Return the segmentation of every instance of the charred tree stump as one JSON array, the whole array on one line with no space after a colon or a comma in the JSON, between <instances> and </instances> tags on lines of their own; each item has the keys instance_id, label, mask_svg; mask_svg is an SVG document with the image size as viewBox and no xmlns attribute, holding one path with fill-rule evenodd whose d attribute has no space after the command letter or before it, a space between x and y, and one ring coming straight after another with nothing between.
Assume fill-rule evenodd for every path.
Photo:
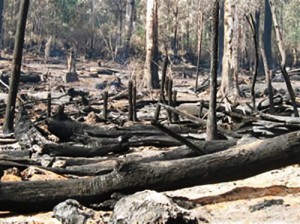
<instances>
[{"instance_id":1,"label":"charred tree stump","mask_svg":"<svg viewBox=\"0 0 300 224\"><path fill-rule=\"evenodd\" d=\"M173 106L177 105L177 90L174 90L173 93L173 100L172 98L173 102ZM173 116L174 122L179 122L180 120L178 114L174 113L173 112Z\"/></svg>"},{"instance_id":2,"label":"charred tree stump","mask_svg":"<svg viewBox=\"0 0 300 224\"><path fill-rule=\"evenodd\" d=\"M161 83L160 88L160 96L159 101L161 104L161 102L165 103L166 102L165 95L166 78L167 69L169 62L168 55L166 55L166 57L164 61L162 73ZM158 121L161 107L159 104L157 104L155 113L154 120L156 122Z\"/></svg>"},{"instance_id":3,"label":"charred tree stump","mask_svg":"<svg viewBox=\"0 0 300 224\"><path fill-rule=\"evenodd\" d=\"M104 91L102 96L103 98L103 117L106 121L108 117L108 92L106 91Z\"/></svg>"},{"instance_id":4,"label":"charred tree stump","mask_svg":"<svg viewBox=\"0 0 300 224\"><path fill-rule=\"evenodd\" d=\"M51 92L48 92L47 97L47 117L50 118L51 116L51 103L52 105L51 100Z\"/></svg>"},{"instance_id":5,"label":"charred tree stump","mask_svg":"<svg viewBox=\"0 0 300 224\"><path fill-rule=\"evenodd\" d=\"M172 102L173 94L173 80L171 79L169 79L167 88L168 104L171 107L173 107L173 100ZM171 111L167 111L168 113L168 119L171 124L173 121L173 112Z\"/></svg>"},{"instance_id":6,"label":"charred tree stump","mask_svg":"<svg viewBox=\"0 0 300 224\"><path fill-rule=\"evenodd\" d=\"M128 83L128 102L129 100L128 105L129 105L128 114L128 119L129 121L133 121L133 94L132 96L133 92L133 82L131 79Z\"/></svg>"},{"instance_id":7,"label":"charred tree stump","mask_svg":"<svg viewBox=\"0 0 300 224\"><path fill-rule=\"evenodd\" d=\"M132 91L132 103L133 117L133 121L137 121L137 92L136 85L134 85Z\"/></svg>"}]
</instances>

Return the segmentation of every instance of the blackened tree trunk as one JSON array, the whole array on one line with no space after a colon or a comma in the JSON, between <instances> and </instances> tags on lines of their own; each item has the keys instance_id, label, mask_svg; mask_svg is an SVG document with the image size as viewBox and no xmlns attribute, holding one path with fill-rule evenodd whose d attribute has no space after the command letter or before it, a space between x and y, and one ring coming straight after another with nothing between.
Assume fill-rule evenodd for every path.
<instances>
[{"instance_id":1,"label":"blackened tree trunk","mask_svg":"<svg viewBox=\"0 0 300 224\"><path fill-rule=\"evenodd\" d=\"M206 141L218 139L217 138L217 129L216 108L217 86L217 78L218 56L218 35L219 13L219 0L215 0L213 4L212 26L212 39L211 50L211 66L210 87L210 95L209 110L207 124L207 128L206 132L207 136Z\"/></svg>"},{"instance_id":2,"label":"blackened tree trunk","mask_svg":"<svg viewBox=\"0 0 300 224\"><path fill-rule=\"evenodd\" d=\"M272 46L271 48L272 40L272 15L270 6L268 0L265 0L265 10L264 25L263 42L267 60L267 62L269 69L272 69L273 66L271 65L273 64L272 57Z\"/></svg>"},{"instance_id":3,"label":"blackened tree trunk","mask_svg":"<svg viewBox=\"0 0 300 224\"><path fill-rule=\"evenodd\" d=\"M150 89L154 89L159 88L158 65L158 4L157 0L147 0L147 4L146 27L146 56L144 74L146 82L146 87Z\"/></svg>"},{"instance_id":4,"label":"blackened tree trunk","mask_svg":"<svg viewBox=\"0 0 300 224\"><path fill-rule=\"evenodd\" d=\"M251 89L252 103L253 110L256 110L255 93L255 86L258 73L258 52L258 41L257 36L258 38L258 33L256 32L260 31L257 29L258 24L258 20L255 20L252 14L250 12L250 15L246 17L251 29L255 51L255 55L253 72L252 85ZM257 16L254 17L257 18Z\"/></svg>"},{"instance_id":5,"label":"blackened tree trunk","mask_svg":"<svg viewBox=\"0 0 300 224\"><path fill-rule=\"evenodd\" d=\"M14 119L15 115L15 110L16 100L18 89L21 68L23 48L26 23L29 6L30 0L22 0L21 3L20 7L19 18L15 40L14 53L13 57L12 72L10 79L10 84L8 97L5 116L5 120L3 128L3 132L7 134L13 132Z\"/></svg>"},{"instance_id":6,"label":"blackened tree trunk","mask_svg":"<svg viewBox=\"0 0 300 224\"><path fill-rule=\"evenodd\" d=\"M2 20L3 16L3 12L4 0L1 0L0 3L0 45L1 43L2 32L2 28L3 18Z\"/></svg>"}]
</instances>

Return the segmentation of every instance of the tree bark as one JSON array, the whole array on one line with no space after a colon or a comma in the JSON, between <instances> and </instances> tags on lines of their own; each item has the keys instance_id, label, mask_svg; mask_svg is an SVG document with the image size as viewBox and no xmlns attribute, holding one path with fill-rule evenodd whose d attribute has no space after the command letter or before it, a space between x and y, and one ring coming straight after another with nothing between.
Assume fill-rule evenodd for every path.
<instances>
[{"instance_id":1,"label":"tree bark","mask_svg":"<svg viewBox=\"0 0 300 224\"><path fill-rule=\"evenodd\" d=\"M263 43L266 54L267 61L268 67L271 71L273 66L272 55L272 16L271 9L268 0L265 0L265 5L264 22L264 26L263 39Z\"/></svg>"},{"instance_id":2,"label":"tree bark","mask_svg":"<svg viewBox=\"0 0 300 224\"><path fill-rule=\"evenodd\" d=\"M24 39L26 24L27 17L29 6L30 1L28 0L22 0L20 8L19 17L15 39L14 53L13 57L12 72L9 91L6 109L5 118L5 122L3 128L3 132L7 134L13 132L13 131L15 112L16 101L18 89L22 61L23 47L24 43Z\"/></svg>"},{"instance_id":3,"label":"tree bark","mask_svg":"<svg viewBox=\"0 0 300 224\"><path fill-rule=\"evenodd\" d=\"M59 180L24 182L1 183L0 188L1 195L0 200L0 210L11 210L15 211L28 210L45 210L52 209L54 205L69 198L72 198L84 204L98 202L108 199L112 192L133 193L140 190L149 189L160 191L167 190L171 190L198 185L216 183L224 181L231 181L249 177L270 170L293 164L298 163L300 159L300 132L298 131L265 140L258 140L249 144L239 145L222 152L186 159L182 159L170 161L162 161L146 163L138 163L134 162L124 163L120 163L114 171L106 175L89 178L66 180Z\"/></svg>"},{"instance_id":4,"label":"tree bark","mask_svg":"<svg viewBox=\"0 0 300 224\"><path fill-rule=\"evenodd\" d=\"M213 140L217 139L217 119L216 115L217 97L217 79L218 57L218 34L219 12L219 0L215 0L213 3L212 27L211 48L211 64L210 85L210 93L209 110L206 129L206 133L207 135L206 140Z\"/></svg>"},{"instance_id":5,"label":"tree bark","mask_svg":"<svg viewBox=\"0 0 300 224\"><path fill-rule=\"evenodd\" d=\"M3 34L2 34L3 18L3 14L4 4L4 0L3 0L1 1L0 2L0 48L2 48L2 38ZM1 57L1 50L0 52L0 59Z\"/></svg>"},{"instance_id":6,"label":"tree bark","mask_svg":"<svg viewBox=\"0 0 300 224\"><path fill-rule=\"evenodd\" d=\"M197 60L196 80L195 87L195 92L197 92L198 86L198 82L200 66L202 46L202 39L204 23L204 19L203 12L200 11L200 7L199 6L198 23L198 33L197 38L198 36L197 51L198 55ZM199 5L201 6L200 2Z\"/></svg>"},{"instance_id":7,"label":"tree bark","mask_svg":"<svg viewBox=\"0 0 300 224\"><path fill-rule=\"evenodd\" d=\"M224 41L224 0L220 0L220 8L219 25L219 45L218 43L219 47L218 56L220 62L223 60ZM222 63L220 63L218 65L218 75L221 75L222 73Z\"/></svg>"},{"instance_id":8,"label":"tree bark","mask_svg":"<svg viewBox=\"0 0 300 224\"><path fill-rule=\"evenodd\" d=\"M253 109L254 111L256 110L255 91L255 86L258 73L258 38L257 40L258 35L258 31L257 26L259 21L255 20L252 14L248 15L250 16L246 16L248 22L251 29L253 41L254 46L255 50L255 57L253 74L251 90L252 104Z\"/></svg>"},{"instance_id":9,"label":"tree bark","mask_svg":"<svg viewBox=\"0 0 300 224\"><path fill-rule=\"evenodd\" d=\"M235 45L238 44L233 42L238 40L236 37L237 33L237 29L239 25L235 5L231 0L225 0L224 3L224 47L222 63L222 79L220 89L220 95L224 97L232 97L234 101L239 94L237 83L237 49Z\"/></svg>"},{"instance_id":10,"label":"tree bark","mask_svg":"<svg viewBox=\"0 0 300 224\"><path fill-rule=\"evenodd\" d=\"M265 77L266 86L268 90L268 95L270 106L270 114L274 114L275 112L273 99L273 95L272 78L272 71L270 71L268 66L267 59L265 52L265 49L261 47L261 52L263 64L264 65Z\"/></svg>"},{"instance_id":11,"label":"tree bark","mask_svg":"<svg viewBox=\"0 0 300 224\"><path fill-rule=\"evenodd\" d=\"M158 65L158 4L157 0L147 0L147 4L146 27L146 57L144 69L144 75L146 82L146 87L150 89L155 89L159 88Z\"/></svg>"}]
</instances>

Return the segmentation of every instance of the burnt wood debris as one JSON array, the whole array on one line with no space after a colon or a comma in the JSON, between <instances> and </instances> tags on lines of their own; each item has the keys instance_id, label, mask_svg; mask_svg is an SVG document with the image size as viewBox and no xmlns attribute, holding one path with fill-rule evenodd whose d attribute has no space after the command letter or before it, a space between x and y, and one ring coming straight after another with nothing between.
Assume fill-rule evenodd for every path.
<instances>
[{"instance_id":1,"label":"burnt wood debris","mask_svg":"<svg viewBox=\"0 0 300 224\"><path fill-rule=\"evenodd\" d=\"M147 189L160 191L211 183L241 179L270 170L299 162L300 122L298 118L290 116L293 112L292 102L278 94L274 96L274 108L277 114L269 114L270 104L268 99L260 101L257 105L258 112L253 112L251 105L243 104L233 107L228 111L221 101L217 106L218 129L218 140L205 141L206 115L209 106L208 102L184 101L177 100L175 104L169 104L162 88L158 100L150 100L138 99L134 108L138 121L130 125L126 125L132 117L129 113L129 105L118 109L118 116L110 105L112 99L128 102L128 94L119 95L125 90L101 94L94 98L87 93L74 89L64 90L60 89L51 93L45 92L44 97L22 93L23 102L19 107L16 116L14 137L7 135L0 135L1 148L0 155L0 167L4 173L13 168L17 168L21 172L32 167L55 173L66 178L55 180L27 181L0 183L0 210L35 211L52 209L56 204L70 198L75 199L87 206L109 200L111 195L116 192L127 194ZM31 112L37 103L45 103L45 110L38 116ZM90 124L81 121L80 117L88 118L90 114L99 114L99 119ZM161 148L155 151L151 150L137 151L133 150L141 146ZM170 123L168 111L179 116L179 121ZM140 113L145 107L152 111L153 117L145 116ZM250 93L251 84L242 88L245 93ZM225 121L232 120L233 124L229 130ZM49 117L49 97L52 97L51 102L52 109ZM82 96L88 101L88 105L82 102ZM103 115L99 106L107 111ZM70 108L75 108L79 111L74 113ZM13 148L17 142L20 148ZM1 105L6 105L3 100Z\"/></svg>"},{"instance_id":2,"label":"burnt wood debris","mask_svg":"<svg viewBox=\"0 0 300 224\"><path fill-rule=\"evenodd\" d=\"M299 104L300 86L299 80L300 69L286 69L286 55L280 27L274 16L273 21L281 62L277 71L268 64L266 52L257 32L258 23L252 14L246 15L255 51L255 60L252 74L241 74L237 77L238 68L231 68L231 58L224 59L228 64L222 68L232 72L232 78L239 89L230 91L228 87L220 88L221 80L218 76L218 68L221 60L218 56L219 1L214 0L214 17L212 23L211 70L200 66L200 58L196 66L185 63L174 63L167 50L162 61L158 61L158 2L153 0L147 24L154 20L155 27L147 35L156 41L150 41L146 66L144 70L144 80L139 78L139 71L129 71L101 61L94 67L79 58L81 48L74 43L69 47L68 67L62 78L49 72L45 73L33 72L28 68L30 63L22 63L22 40L15 49L13 75L5 68L0 68L0 212L35 212L56 210L63 206L77 206L79 210L100 209L119 209L119 203L130 199L122 196L136 194L156 195L160 192L196 186L244 179L271 170L300 163L300 133ZM216 200L212 196L196 200L164 198L170 204L172 212L178 210L176 200L180 203L203 204ZM206 26L202 13L199 18L199 31L201 35ZM100 81L92 86L81 86L83 80ZM34 59L50 63L52 58L47 52L45 58L39 59L35 54ZM130 33L128 33L125 56L130 55ZM260 52L264 69L264 76L259 75ZM199 57L204 54L200 37L198 47ZM51 48L54 36L47 41L47 48ZM42 175L41 179L31 179L36 173ZM271 10L274 15L274 2L269 1ZM241 189L250 193L255 190L246 187ZM127 32L133 32L133 27L129 27ZM196 79L196 87L191 85ZM227 44L234 44L230 39ZM25 5L25 12L29 8ZM221 95L217 94L221 88ZM258 210L258 206L251 209Z\"/></svg>"}]
</instances>

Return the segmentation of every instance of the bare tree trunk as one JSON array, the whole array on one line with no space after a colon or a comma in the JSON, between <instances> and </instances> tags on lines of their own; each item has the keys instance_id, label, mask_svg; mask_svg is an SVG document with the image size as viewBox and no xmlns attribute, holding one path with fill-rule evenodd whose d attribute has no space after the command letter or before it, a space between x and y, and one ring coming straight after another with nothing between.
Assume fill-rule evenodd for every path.
<instances>
[{"instance_id":1,"label":"bare tree trunk","mask_svg":"<svg viewBox=\"0 0 300 224\"><path fill-rule=\"evenodd\" d=\"M178 10L179 12L178 5L178 1L176 1L174 2L175 8L173 10L174 19L173 30L173 34L174 36L172 42L172 49L175 56L179 55L178 54L178 48L179 50L178 41Z\"/></svg>"},{"instance_id":2,"label":"bare tree trunk","mask_svg":"<svg viewBox=\"0 0 300 224\"><path fill-rule=\"evenodd\" d=\"M146 82L146 87L150 89L155 88L153 89L159 88L158 65L158 4L157 0L147 0L147 4L146 27L146 57L144 69L144 74Z\"/></svg>"},{"instance_id":3,"label":"bare tree trunk","mask_svg":"<svg viewBox=\"0 0 300 224\"><path fill-rule=\"evenodd\" d=\"M198 8L199 13L198 24L198 43L197 50L198 54L197 63L196 80L195 87L195 92L197 91L198 87L198 82L200 66L201 55L202 39L204 23L204 18L203 13L200 9L200 5L202 4L199 4L199 10Z\"/></svg>"},{"instance_id":4,"label":"bare tree trunk","mask_svg":"<svg viewBox=\"0 0 300 224\"><path fill-rule=\"evenodd\" d=\"M267 60L268 67L271 71L273 66L272 55L272 45L271 47L272 41L272 15L270 7L268 0L265 0L265 4L264 23L264 29L263 42Z\"/></svg>"},{"instance_id":5,"label":"bare tree trunk","mask_svg":"<svg viewBox=\"0 0 300 224\"><path fill-rule=\"evenodd\" d=\"M217 125L216 110L217 80L218 58L218 34L219 12L219 0L215 0L213 4L212 26L211 49L211 66L210 87L210 96L209 109L206 132L207 136L206 140L208 141L217 139Z\"/></svg>"},{"instance_id":6,"label":"bare tree trunk","mask_svg":"<svg viewBox=\"0 0 300 224\"><path fill-rule=\"evenodd\" d=\"M224 42L224 0L220 0L220 9L219 26L219 47L218 58L220 62L222 62L223 58ZM222 64L223 63L218 63L218 75L221 75L222 71Z\"/></svg>"},{"instance_id":7,"label":"bare tree trunk","mask_svg":"<svg viewBox=\"0 0 300 224\"><path fill-rule=\"evenodd\" d=\"M76 73L76 61L77 55L75 46L71 47L69 55L67 61L68 72L71 73Z\"/></svg>"},{"instance_id":8,"label":"bare tree trunk","mask_svg":"<svg viewBox=\"0 0 300 224\"><path fill-rule=\"evenodd\" d=\"M272 78L271 80L272 74L272 70L269 70L268 66L267 59L265 52L265 49L262 47L261 48L261 53L264 67L265 75L265 81L267 85L269 99L270 105L270 109L269 113L272 114L276 113L275 112L274 105L273 95ZM260 45L262 46L263 46L264 45Z\"/></svg>"},{"instance_id":9,"label":"bare tree trunk","mask_svg":"<svg viewBox=\"0 0 300 224\"><path fill-rule=\"evenodd\" d=\"M296 101L295 98L295 94L292 86L290 80L289 76L286 70L286 55L284 43L282 35L279 24L278 24L276 16L276 10L274 4L275 3L271 0L269 0L269 2L272 14L273 23L275 30L277 43L281 57L281 62L280 67L288 89L292 103L294 111L294 115L295 117L299 117L299 113L297 107Z\"/></svg>"},{"instance_id":10,"label":"bare tree trunk","mask_svg":"<svg viewBox=\"0 0 300 224\"><path fill-rule=\"evenodd\" d=\"M22 0L20 7L19 17L15 39L14 53L13 57L12 72L10 79L10 85L7 103L5 115L5 120L3 128L3 132L6 134L12 133L13 131L15 112L16 101L21 69L24 40L27 16L29 7L30 0Z\"/></svg>"},{"instance_id":11,"label":"bare tree trunk","mask_svg":"<svg viewBox=\"0 0 300 224\"><path fill-rule=\"evenodd\" d=\"M128 55L129 57L130 43L133 31L133 25L135 17L135 0L127 0L126 13L126 27L125 25L126 33L126 37L124 47L125 45L124 54L124 59L127 59Z\"/></svg>"},{"instance_id":12,"label":"bare tree trunk","mask_svg":"<svg viewBox=\"0 0 300 224\"><path fill-rule=\"evenodd\" d=\"M94 56L94 43L95 39L94 41L95 33L95 9L94 11L95 4L95 0L91 0L90 4L91 14L91 26L90 47L90 57L93 58Z\"/></svg>"},{"instance_id":13,"label":"bare tree trunk","mask_svg":"<svg viewBox=\"0 0 300 224\"><path fill-rule=\"evenodd\" d=\"M50 58L51 53L51 49L54 37L53 39L53 36L50 36L45 46L45 52L44 59L45 63L49 63L48 62Z\"/></svg>"},{"instance_id":14,"label":"bare tree trunk","mask_svg":"<svg viewBox=\"0 0 300 224\"><path fill-rule=\"evenodd\" d=\"M3 17L3 16L4 0L1 0L0 3L0 50L2 47L2 35L3 37L2 33ZM0 51L0 59L1 57L1 49Z\"/></svg>"},{"instance_id":15,"label":"bare tree trunk","mask_svg":"<svg viewBox=\"0 0 300 224\"><path fill-rule=\"evenodd\" d=\"M253 74L252 85L251 89L252 103L253 110L256 110L255 93L255 87L258 71L258 47L257 30L257 22L259 21L255 21L253 16L251 13L250 16L246 16L246 17L251 29L253 40L254 45L255 49L255 57Z\"/></svg>"},{"instance_id":16,"label":"bare tree trunk","mask_svg":"<svg viewBox=\"0 0 300 224\"><path fill-rule=\"evenodd\" d=\"M220 95L224 97L231 97L235 100L239 93L237 83L237 60L236 62L237 56L237 49L234 49L234 45L238 43L234 43L235 38L238 25L236 15L237 15L236 11L235 6L231 0L224 0L224 34L225 32L224 39L224 47L222 65L223 66L222 71L222 78L220 90Z\"/></svg>"},{"instance_id":17,"label":"bare tree trunk","mask_svg":"<svg viewBox=\"0 0 300 224\"><path fill-rule=\"evenodd\" d=\"M292 50L293 54L293 67L296 67L298 63L298 53L297 48L293 48Z\"/></svg>"}]
</instances>

